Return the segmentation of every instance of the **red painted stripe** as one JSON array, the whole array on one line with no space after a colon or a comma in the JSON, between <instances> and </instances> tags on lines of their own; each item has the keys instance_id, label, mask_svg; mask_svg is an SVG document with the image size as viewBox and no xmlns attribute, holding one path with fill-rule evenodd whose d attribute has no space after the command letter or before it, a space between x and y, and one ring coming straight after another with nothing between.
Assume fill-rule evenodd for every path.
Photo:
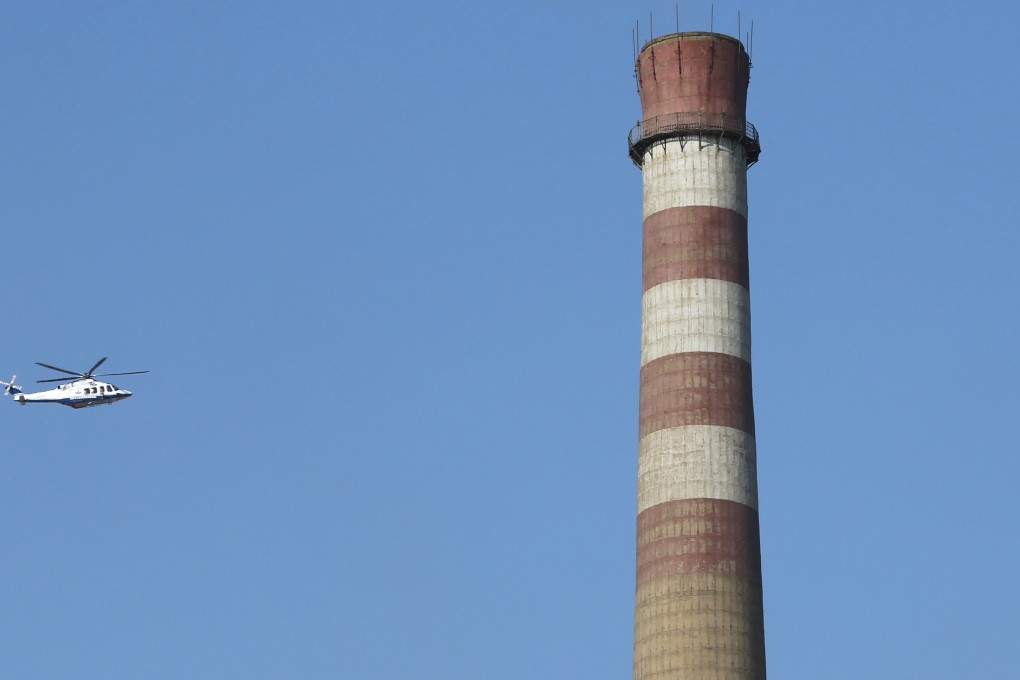
<instances>
[{"instance_id":1,"label":"red painted stripe","mask_svg":"<svg viewBox=\"0 0 1020 680\"><path fill-rule=\"evenodd\" d=\"M705 112L732 115L742 125L745 110L749 70L748 57L736 40L709 36L704 34L667 38L645 47L638 58L638 67L643 119L648 120L656 116L678 112Z\"/></svg>"},{"instance_id":2,"label":"red painted stripe","mask_svg":"<svg viewBox=\"0 0 1020 680\"><path fill-rule=\"evenodd\" d=\"M759 585L761 580L760 545L758 514L754 509L734 501L702 498L681 500L661 503L638 514L637 583L641 584L660 577L685 573L701 573L724 574L745 578Z\"/></svg>"},{"instance_id":3,"label":"red painted stripe","mask_svg":"<svg viewBox=\"0 0 1020 680\"><path fill-rule=\"evenodd\" d=\"M730 209L707 206L693 206L666 209L649 215L644 221L643 291L666 281L694 278L706 278L724 280L749 288L749 278L747 244L747 218Z\"/></svg>"},{"instance_id":4,"label":"red painted stripe","mask_svg":"<svg viewBox=\"0 0 1020 680\"><path fill-rule=\"evenodd\" d=\"M639 436L662 429L687 425L716 425L732 427L754 435L754 423L750 364L742 359L722 353L688 352L655 359L641 368L640 381Z\"/></svg>"}]
</instances>

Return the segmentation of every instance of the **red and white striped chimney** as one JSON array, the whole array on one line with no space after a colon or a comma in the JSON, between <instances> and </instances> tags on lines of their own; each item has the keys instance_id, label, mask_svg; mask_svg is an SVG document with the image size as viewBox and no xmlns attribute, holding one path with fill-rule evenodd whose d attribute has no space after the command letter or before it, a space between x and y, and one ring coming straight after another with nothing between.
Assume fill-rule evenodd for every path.
<instances>
[{"instance_id":1,"label":"red and white striped chimney","mask_svg":"<svg viewBox=\"0 0 1020 680\"><path fill-rule=\"evenodd\" d=\"M636 66L643 118L629 138L631 159L643 170L643 277L634 680L758 680L766 678L754 419L752 401L746 171L761 153L756 130L744 119L750 60L739 40L718 33L684 32L653 39L641 49Z\"/></svg>"}]
</instances>

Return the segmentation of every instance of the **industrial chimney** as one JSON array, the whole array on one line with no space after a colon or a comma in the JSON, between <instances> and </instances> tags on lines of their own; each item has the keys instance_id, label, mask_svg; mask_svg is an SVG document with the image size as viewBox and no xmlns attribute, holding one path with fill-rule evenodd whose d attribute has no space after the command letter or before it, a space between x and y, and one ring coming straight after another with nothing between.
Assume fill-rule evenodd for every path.
<instances>
[{"instance_id":1,"label":"industrial chimney","mask_svg":"<svg viewBox=\"0 0 1020 680\"><path fill-rule=\"evenodd\" d=\"M634 680L761 680L766 677L754 418L752 400L746 174L761 152L757 132L744 118L751 59L738 39L712 32L682 32L653 39L642 47L635 63L643 117L628 137L630 157L643 173L643 275L634 669Z\"/></svg>"}]
</instances>

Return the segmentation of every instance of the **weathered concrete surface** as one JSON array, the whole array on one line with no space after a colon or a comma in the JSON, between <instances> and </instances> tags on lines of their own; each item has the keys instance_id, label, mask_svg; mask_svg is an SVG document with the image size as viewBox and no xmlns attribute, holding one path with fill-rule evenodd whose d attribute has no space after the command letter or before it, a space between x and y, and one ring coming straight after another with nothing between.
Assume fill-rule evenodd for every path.
<instances>
[{"instance_id":1,"label":"weathered concrete surface","mask_svg":"<svg viewBox=\"0 0 1020 680\"><path fill-rule=\"evenodd\" d=\"M746 159L743 148L739 145L715 144L715 138L707 138L700 141L696 139L687 141L672 141L650 147L642 163L644 219L655 213L672 208L691 206L707 206L732 210L747 218L746 178Z\"/></svg>"},{"instance_id":2,"label":"weathered concrete surface","mask_svg":"<svg viewBox=\"0 0 1020 680\"><path fill-rule=\"evenodd\" d=\"M746 287L717 279L696 278L669 281L659 284L644 293L642 308L642 365L673 354L688 352L703 352L727 354L750 362L751 354L749 293Z\"/></svg>"},{"instance_id":3,"label":"weathered concrete surface","mask_svg":"<svg viewBox=\"0 0 1020 680\"><path fill-rule=\"evenodd\" d=\"M682 573L658 578L638 585L636 595L634 676L643 680L743 680L765 678L765 660L760 586L748 579L726 574L700 573Z\"/></svg>"},{"instance_id":4,"label":"weathered concrete surface","mask_svg":"<svg viewBox=\"0 0 1020 680\"><path fill-rule=\"evenodd\" d=\"M703 498L733 501L757 509L756 460L755 441L753 435L735 428L713 425L687 425L656 430L641 438L639 445L638 496L638 513L656 505L677 500Z\"/></svg>"}]
</instances>

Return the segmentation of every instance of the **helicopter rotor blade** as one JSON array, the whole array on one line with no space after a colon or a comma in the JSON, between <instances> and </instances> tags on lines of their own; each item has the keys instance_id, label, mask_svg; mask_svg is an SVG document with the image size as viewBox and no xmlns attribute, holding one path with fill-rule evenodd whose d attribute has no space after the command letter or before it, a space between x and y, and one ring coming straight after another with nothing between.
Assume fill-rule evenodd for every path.
<instances>
[{"instance_id":1,"label":"helicopter rotor blade","mask_svg":"<svg viewBox=\"0 0 1020 680\"><path fill-rule=\"evenodd\" d=\"M40 362L36 362L36 364L47 368L79 377L83 377L85 374L80 373L61 368Z\"/></svg>"},{"instance_id":2,"label":"helicopter rotor blade","mask_svg":"<svg viewBox=\"0 0 1020 680\"><path fill-rule=\"evenodd\" d=\"M38 383L63 382L73 381L77 379L81 379L81 375L77 378L58 378L39 380L35 381Z\"/></svg>"},{"instance_id":3,"label":"helicopter rotor blade","mask_svg":"<svg viewBox=\"0 0 1020 680\"><path fill-rule=\"evenodd\" d=\"M102 364L106 361L108 357L103 357L88 371L84 375L93 375L94 371Z\"/></svg>"},{"instance_id":4,"label":"helicopter rotor blade","mask_svg":"<svg viewBox=\"0 0 1020 680\"><path fill-rule=\"evenodd\" d=\"M148 369L143 371L123 372L119 373L99 374L94 375L91 377L102 377L111 376L128 375L148 373Z\"/></svg>"}]
</instances>

